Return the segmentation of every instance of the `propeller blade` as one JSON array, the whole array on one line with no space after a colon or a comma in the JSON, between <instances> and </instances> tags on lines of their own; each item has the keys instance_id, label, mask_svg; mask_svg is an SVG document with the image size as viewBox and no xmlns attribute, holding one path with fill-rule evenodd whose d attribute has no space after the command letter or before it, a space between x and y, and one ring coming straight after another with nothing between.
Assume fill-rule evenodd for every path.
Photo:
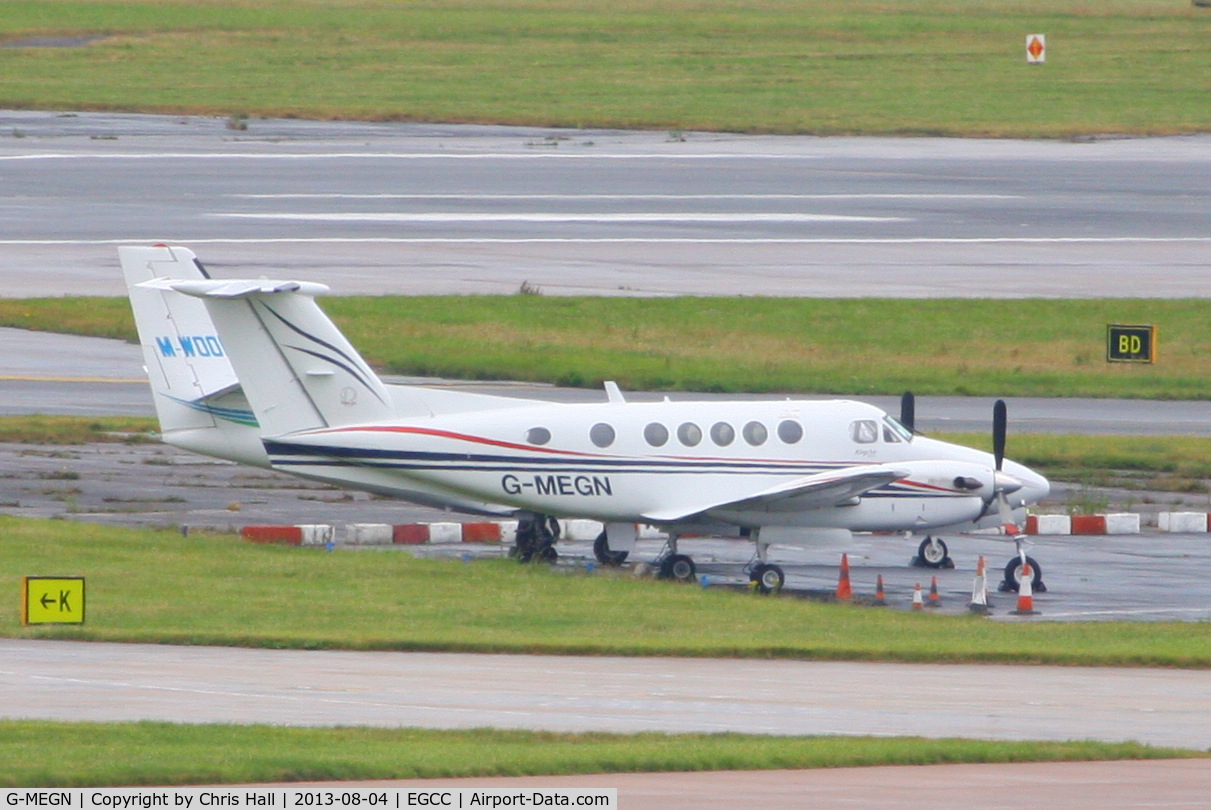
<instances>
[{"instance_id":1,"label":"propeller blade","mask_svg":"<svg viewBox=\"0 0 1211 810\"><path fill-rule=\"evenodd\" d=\"M1009 495L1022 489L1025 485L1017 478L1001 471L994 472L994 488L996 492L1005 495Z\"/></svg>"},{"instance_id":2,"label":"propeller blade","mask_svg":"<svg viewBox=\"0 0 1211 810\"><path fill-rule=\"evenodd\" d=\"M907 391L902 394L900 412L900 423L911 432L916 433L915 424L915 396L911 391Z\"/></svg>"},{"instance_id":3,"label":"propeller blade","mask_svg":"<svg viewBox=\"0 0 1211 810\"><path fill-rule=\"evenodd\" d=\"M1017 537L1022 534L1021 529L1014 520L1013 511L1004 492L998 492L995 499L1002 525L1002 529L1006 535Z\"/></svg>"},{"instance_id":4,"label":"propeller blade","mask_svg":"<svg viewBox=\"0 0 1211 810\"><path fill-rule=\"evenodd\" d=\"M1004 400L999 399L994 403L993 422L993 453L995 461L995 468L998 472L1002 469L1005 453L1007 426L1007 407Z\"/></svg>"}]
</instances>

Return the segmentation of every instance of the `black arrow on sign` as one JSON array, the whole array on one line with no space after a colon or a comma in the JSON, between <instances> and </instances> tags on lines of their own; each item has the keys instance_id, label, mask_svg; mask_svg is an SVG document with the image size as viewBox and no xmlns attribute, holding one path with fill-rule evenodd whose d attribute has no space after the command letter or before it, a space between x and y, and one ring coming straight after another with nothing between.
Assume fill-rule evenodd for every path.
<instances>
[{"instance_id":1,"label":"black arrow on sign","mask_svg":"<svg viewBox=\"0 0 1211 810\"><path fill-rule=\"evenodd\" d=\"M49 593L44 594L39 601L44 609L48 610L57 603L61 612L70 612L70 607L68 601L69 591L61 590L58 599L57 599Z\"/></svg>"}]
</instances>

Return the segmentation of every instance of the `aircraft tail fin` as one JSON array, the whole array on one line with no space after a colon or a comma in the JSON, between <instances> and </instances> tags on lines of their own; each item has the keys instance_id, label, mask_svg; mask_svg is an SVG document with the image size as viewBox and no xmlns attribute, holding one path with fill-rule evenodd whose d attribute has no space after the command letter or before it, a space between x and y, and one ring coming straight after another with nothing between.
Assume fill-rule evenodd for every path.
<instances>
[{"instance_id":1,"label":"aircraft tail fin","mask_svg":"<svg viewBox=\"0 0 1211 810\"><path fill-rule=\"evenodd\" d=\"M209 455L259 466L269 466L268 458L260 442L257 422L203 302L177 294L164 285L180 281L204 281L211 278L192 251L185 248L160 245L150 247L123 246L118 249L163 439L167 443Z\"/></svg>"},{"instance_id":2,"label":"aircraft tail fin","mask_svg":"<svg viewBox=\"0 0 1211 810\"><path fill-rule=\"evenodd\" d=\"M169 290L148 285L154 278L169 281L206 280L210 277L191 250L165 246L143 247L122 246L118 249L158 416L162 431L214 427L216 419L224 417L246 425L256 425L251 410L228 406L221 415L207 408L208 400L224 398L239 387L239 380L226 356L209 315L202 302L176 295Z\"/></svg>"},{"instance_id":3,"label":"aircraft tail fin","mask_svg":"<svg viewBox=\"0 0 1211 810\"><path fill-rule=\"evenodd\" d=\"M313 299L328 290L324 285L300 282L257 280L194 280L170 283L169 288L200 300L212 318L264 435L279 435L308 429L388 419L397 415L391 392Z\"/></svg>"}]
</instances>

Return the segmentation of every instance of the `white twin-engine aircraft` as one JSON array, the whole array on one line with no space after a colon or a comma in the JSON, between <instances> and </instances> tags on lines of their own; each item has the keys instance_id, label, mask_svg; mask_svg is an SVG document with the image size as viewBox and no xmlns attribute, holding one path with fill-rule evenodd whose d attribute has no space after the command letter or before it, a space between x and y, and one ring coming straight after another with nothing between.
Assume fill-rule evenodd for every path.
<instances>
[{"instance_id":1,"label":"white twin-engine aircraft","mask_svg":"<svg viewBox=\"0 0 1211 810\"><path fill-rule=\"evenodd\" d=\"M555 557L551 517L599 519L607 528L594 547L600 561L619 564L634 547L639 523L663 527L671 538L658 564L664 577L692 579L694 561L678 550L678 538L686 534L746 535L757 543L750 578L764 592L782 588L784 571L766 560L769 542L805 544L855 531L924 533L920 557L940 566L947 547L928 532L1020 525L1026 509L1050 491L1046 478L1004 457L1004 406L994 425L995 454L926 438L870 404L841 400L693 401L631 402L610 382L604 403L568 404L383 383L314 301L327 287L303 281L212 280L188 248L157 246L119 248L165 442L176 446L332 484L471 513L516 516L521 521L517 552L522 559Z\"/></svg>"}]
</instances>

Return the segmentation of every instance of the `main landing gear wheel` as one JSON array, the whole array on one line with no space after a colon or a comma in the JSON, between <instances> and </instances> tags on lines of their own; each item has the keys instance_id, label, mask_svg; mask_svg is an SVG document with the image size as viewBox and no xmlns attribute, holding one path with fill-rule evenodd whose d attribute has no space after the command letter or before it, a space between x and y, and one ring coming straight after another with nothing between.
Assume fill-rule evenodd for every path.
<instances>
[{"instance_id":1,"label":"main landing gear wheel","mask_svg":"<svg viewBox=\"0 0 1211 810\"><path fill-rule=\"evenodd\" d=\"M997 588L1002 592L1018 592L1020 588L1020 575L1022 563L1021 557L1015 556L1009 560L1004 570L1004 579ZM1026 561L1031 567L1031 588L1033 593L1045 593L1047 589L1043 581L1041 567L1038 562L1031 557L1027 556Z\"/></svg>"},{"instance_id":2,"label":"main landing gear wheel","mask_svg":"<svg viewBox=\"0 0 1211 810\"><path fill-rule=\"evenodd\" d=\"M938 569L945 568L953 568L954 564L949 555L946 543L939 538L927 536L919 545L917 558L912 562L918 566Z\"/></svg>"},{"instance_id":3,"label":"main landing gear wheel","mask_svg":"<svg viewBox=\"0 0 1211 810\"><path fill-rule=\"evenodd\" d=\"M628 551L614 551L610 549L606 532L603 531L595 540L593 546L594 556L599 563L612 567L618 567L628 558Z\"/></svg>"},{"instance_id":4,"label":"main landing gear wheel","mask_svg":"<svg viewBox=\"0 0 1211 810\"><path fill-rule=\"evenodd\" d=\"M536 560L554 562L558 557L558 551L553 547L560 534L559 522L554 518L542 515L535 515L530 518L520 517L516 537L516 544L510 551L510 556L515 556L521 564Z\"/></svg>"},{"instance_id":5,"label":"main landing gear wheel","mask_svg":"<svg viewBox=\"0 0 1211 810\"><path fill-rule=\"evenodd\" d=\"M671 579L683 582L693 581L695 577L695 565L690 557L682 554L673 554L663 560L660 565L659 574L660 579Z\"/></svg>"},{"instance_id":6,"label":"main landing gear wheel","mask_svg":"<svg viewBox=\"0 0 1211 810\"><path fill-rule=\"evenodd\" d=\"M750 573L750 581L761 594L776 594L781 590L785 582L785 576L783 570L778 565L761 563L754 566Z\"/></svg>"}]
</instances>

